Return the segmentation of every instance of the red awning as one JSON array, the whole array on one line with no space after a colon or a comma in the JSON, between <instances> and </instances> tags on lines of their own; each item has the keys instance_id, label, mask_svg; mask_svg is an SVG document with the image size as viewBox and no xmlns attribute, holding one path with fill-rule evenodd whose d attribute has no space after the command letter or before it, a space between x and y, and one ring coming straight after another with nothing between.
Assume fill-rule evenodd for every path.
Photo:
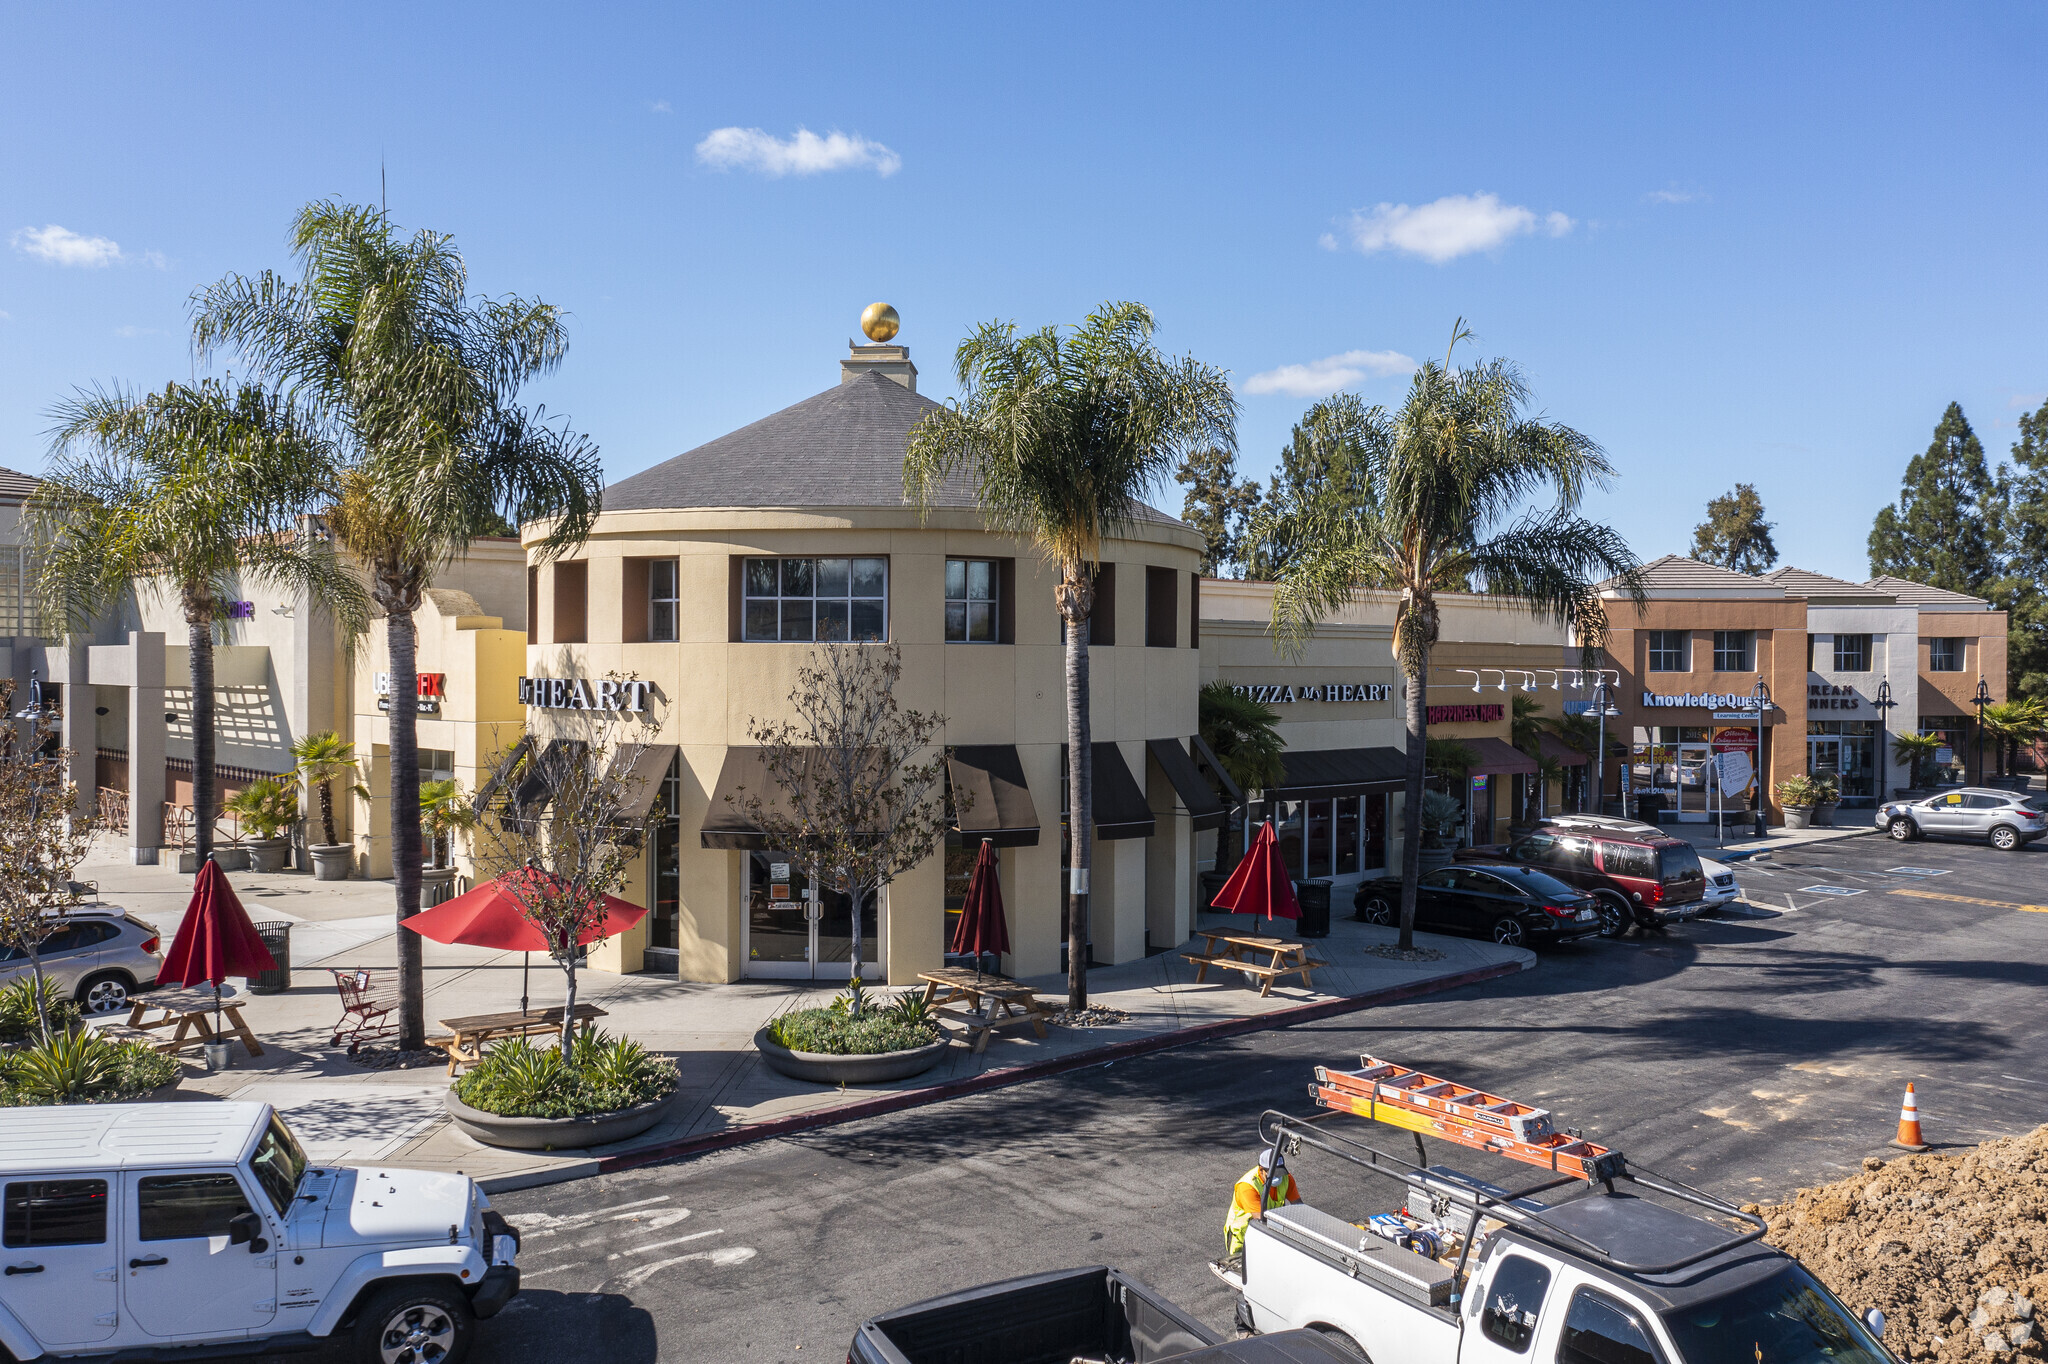
<instances>
[{"instance_id":1,"label":"red awning","mask_svg":"<svg viewBox=\"0 0 2048 1364\"><path fill-rule=\"evenodd\" d=\"M1513 773L1534 774L1538 769L1535 760L1500 739L1489 737L1460 738L1459 742L1476 753L1478 758L1467 768L1468 775L1507 774Z\"/></svg>"}]
</instances>

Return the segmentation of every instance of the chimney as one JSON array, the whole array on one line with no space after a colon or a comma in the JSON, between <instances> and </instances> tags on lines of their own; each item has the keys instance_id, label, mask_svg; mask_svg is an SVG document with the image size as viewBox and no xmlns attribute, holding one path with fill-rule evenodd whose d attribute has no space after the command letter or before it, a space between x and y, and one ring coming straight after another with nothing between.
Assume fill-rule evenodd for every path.
<instances>
[{"instance_id":1,"label":"chimney","mask_svg":"<svg viewBox=\"0 0 2048 1364\"><path fill-rule=\"evenodd\" d=\"M889 344L861 344L849 342L850 355L842 361L841 385L870 372L878 372L914 393L916 389L917 370L910 360L908 346Z\"/></svg>"}]
</instances>

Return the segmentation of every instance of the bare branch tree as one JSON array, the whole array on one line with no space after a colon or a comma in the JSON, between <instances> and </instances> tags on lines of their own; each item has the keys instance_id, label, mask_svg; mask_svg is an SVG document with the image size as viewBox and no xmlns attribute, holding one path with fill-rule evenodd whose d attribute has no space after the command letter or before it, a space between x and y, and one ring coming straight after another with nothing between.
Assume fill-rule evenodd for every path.
<instances>
[{"instance_id":1,"label":"bare branch tree","mask_svg":"<svg viewBox=\"0 0 2048 1364\"><path fill-rule=\"evenodd\" d=\"M814 899L829 887L851 896L851 976L857 987L861 980L863 906L878 899L881 888L933 856L970 797L947 791L945 754L933 745L947 717L901 708L893 692L903 668L900 650L888 644L834 644L813 649L788 698L796 719L773 723L750 717L750 733L760 747L772 791L737 789L726 798L779 850L788 852L810 879ZM855 988L852 1007L859 1010L861 992Z\"/></svg>"},{"instance_id":2,"label":"bare branch tree","mask_svg":"<svg viewBox=\"0 0 2048 1364\"><path fill-rule=\"evenodd\" d=\"M0 721L6 740L0 744L0 947L21 953L30 962L39 1028L45 1041L50 1036L45 979L39 953L44 942L64 925L68 911L83 901L72 876L91 845L93 818L74 813L75 791L69 771L75 756L70 750L39 751L40 744L55 725L54 715L32 712L30 734L18 742L13 723ZM0 716L4 716L13 696L13 682L0 678Z\"/></svg>"}]
</instances>

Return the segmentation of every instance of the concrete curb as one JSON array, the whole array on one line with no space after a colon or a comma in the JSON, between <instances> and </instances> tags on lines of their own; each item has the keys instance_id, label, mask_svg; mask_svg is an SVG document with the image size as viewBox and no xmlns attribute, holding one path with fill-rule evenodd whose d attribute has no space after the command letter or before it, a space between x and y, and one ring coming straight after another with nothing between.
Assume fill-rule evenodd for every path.
<instances>
[{"instance_id":1,"label":"concrete curb","mask_svg":"<svg viewBox=\"0 0 2048 1364\"><path fill-rule=\"evenodd\" d=\"M1366 994L1307 1004L1266 1014L1227 1019L1113 1043L1090 1050L917 1089L907 1090L611 1155L565 1168L485 1182L486 1191L533 1187L723 1150L802 1132L907 1110L1143 1055L1251 1033L1297 1025L1507 976L1530 968L1530 964L1507 962Z\"/></svg>"},{"instance_id":2,"label":"concrete curb","mask_svg":"<svg viewBox=\"0 0 2048 1364\"><path fill-rule=\"evenodd\" d=\"M1876 827L1865 829L1849 829L1829 837L1801 840L1776 847L1762 847L1737 851L1703 850L1716 860L1726 863L1733 863L1757 859L1774 860L1775 854L1805 847L1822 845L1854 838L1872 836L1881 832Z\"/></svg>"}]
</instances>

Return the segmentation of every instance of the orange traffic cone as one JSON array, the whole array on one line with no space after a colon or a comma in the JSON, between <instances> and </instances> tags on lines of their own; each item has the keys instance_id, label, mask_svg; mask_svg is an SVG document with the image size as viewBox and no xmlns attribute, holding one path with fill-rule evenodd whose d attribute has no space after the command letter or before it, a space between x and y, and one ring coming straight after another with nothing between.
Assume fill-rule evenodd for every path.
<instances>
[{"instance_id":1,"label":"orange traffic cone","mask_svg":"<svg viewBox=\"0 0 2048 1364\"><path fill-rule=\"evenodd\" d=\"M1903 1101L1896 1138L1889 1144L1899 1148L1915 1152L1923 1152L1930 1149L1923 1139L1919 1121L1914 1085L1909 1082Z\"/></svg>"}]
</instances>

